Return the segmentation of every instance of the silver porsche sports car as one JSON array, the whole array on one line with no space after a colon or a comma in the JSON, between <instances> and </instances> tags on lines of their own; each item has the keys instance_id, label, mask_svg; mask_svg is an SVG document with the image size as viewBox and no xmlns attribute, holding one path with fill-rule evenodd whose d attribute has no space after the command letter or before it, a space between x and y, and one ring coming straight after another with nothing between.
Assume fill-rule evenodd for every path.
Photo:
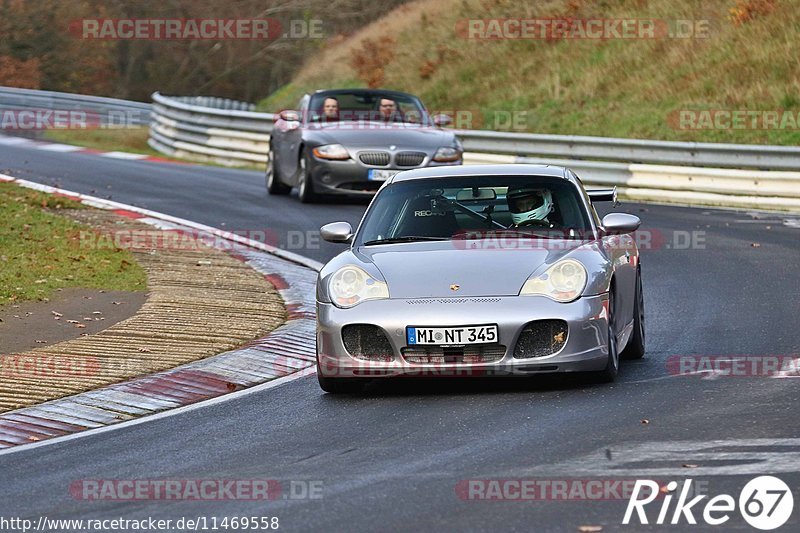
<instances>
[{"instance_id":1,"label":"silver porsche sports car","mask_svg":"<svg viewBox=\"0 0 800 533\"><path fill-rule=\"evenodd\" d=\"M462 164L462 149L460 142L452 131L442 129L452 121L448 115L429 116L423 104L416 96L401 92L376 89L338 89L319 91L305 96L300 100L297 110L287 110L279 113L270 136L270 150L266 175L267 190L271 194L287 194L293 186L297 187L299 199L305 203L330 195L372 196L386 179L401 171L416 168Z\"/></svg>"},{"instance_id":2,"label":"silver porsche sports car","mask_svg":"<svg viewBox=\"0 0 800 533\"><path fill-rule=\"evenodd\" d=\"M616 190L586 190L575 173L564 167L525 165L485 165L413 170L398 174L387 180L372 201L355 233L347 222L337 222L321 227L322 239L350 245L321 269L317 284L317 374L321 388L330 393L351 390L367 379L401 376L520 376L556 372L594 371L603 382L615 379L621 358L641 358L645 350L644 305L638 250L632 233L641 225L637 216L611 212L600 221L593 204L599 201L616 201Z\"/></svg>"}]
</instances>

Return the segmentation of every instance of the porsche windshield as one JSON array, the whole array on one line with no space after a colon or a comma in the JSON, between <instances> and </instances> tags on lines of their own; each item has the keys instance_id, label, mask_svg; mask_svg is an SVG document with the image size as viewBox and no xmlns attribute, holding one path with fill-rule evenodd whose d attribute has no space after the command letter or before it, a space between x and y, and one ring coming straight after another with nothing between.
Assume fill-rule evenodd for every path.
<instances>
[{"instance_id":1,"label":"porsche windshield","mask_svg":"<svg viewBox=\"0 0 800 533\"><path fill-rule=\"evenodd\" d=\"M508 237L533 235L549 238L578 239L593 235L592 227L578 188L569 181L560 178L529 176L488 176L476 177L410 180L389 185L378 194L368 212L356 244L361 245L386 244L400 242L465 238L479 238L501 234Z\"/></svg>"}]
</instances>

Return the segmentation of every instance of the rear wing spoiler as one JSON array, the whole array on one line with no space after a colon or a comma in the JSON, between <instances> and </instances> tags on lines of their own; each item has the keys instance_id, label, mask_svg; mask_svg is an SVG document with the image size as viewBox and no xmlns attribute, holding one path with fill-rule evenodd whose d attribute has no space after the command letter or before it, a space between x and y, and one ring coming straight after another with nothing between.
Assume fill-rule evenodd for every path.
<instances>
[{"instance_id":1,"label":"rear wing spoiler","mask_svg":"<svg viewBox=\"0 0 800 533\"><path fill-rule=\"evenodd\" d=\"M599 189L587 190L587 193L590 199L593 203L600 202L612 202L614 206L618 205L617 192L616 185L612 188L608 189Z\"/></svg>"}]
</instances>

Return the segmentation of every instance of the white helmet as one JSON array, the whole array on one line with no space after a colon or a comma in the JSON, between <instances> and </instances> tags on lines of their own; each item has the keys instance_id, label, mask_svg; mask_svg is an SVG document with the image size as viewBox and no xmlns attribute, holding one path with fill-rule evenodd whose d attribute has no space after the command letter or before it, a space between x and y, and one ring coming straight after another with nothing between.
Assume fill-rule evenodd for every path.
<instances>
[{"instance_id":1,"label":"white helmet","mask_svg":"<svg viewBox=\"0 0 800 533\"><path fill-rule=\"evenodd\" d=\"M546 219L553 209L552 195L549 189L543 189L531 187L509 187L507 194L507 200L512 219L515 225L523 225L527 222L536 220L541 221Z\"/></svg>"}]
</instances>

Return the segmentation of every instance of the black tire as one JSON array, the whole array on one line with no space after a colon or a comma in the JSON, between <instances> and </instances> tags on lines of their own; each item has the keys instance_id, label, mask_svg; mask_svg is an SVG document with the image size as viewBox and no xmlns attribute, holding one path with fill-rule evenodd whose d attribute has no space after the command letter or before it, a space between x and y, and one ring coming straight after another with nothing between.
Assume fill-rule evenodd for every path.
<instances>
[{"instance_id":1,"label":"black tire","mask_svg":"<svg viewBox=\"0 0 800 533\"><path fill-rule=\"evenodd\" d=\"M308 171L308 156L304 153L299 160L298 177L297 183L298 189L298 198L303 203L314 203L319 199L318 195L314 192L313 183Z\"/></svg>"},{"instance_id":2,"label":"black tire","mask_svg":"<svg viewBox=\"0 0 800 533\"><path fill-rule=\"evenodd\" d=\"M616 337L614 333L614 316L613 285L609 292L608 315L609 313L608 326L608 359L606 367L601 371L597 373L598 381L605 383L613 382L616 378L619 370L620 359L618 349Z\"/></svg>"},{"instance_id":3,"label":"black tire","mask_svg":"<svg viewBox=\"0 0 800 533\"><path fill-rule=\"evenodd\" d=\"M641 359L645 354L645 330L644 303L641 278L641 273L637 271L636 292L636 301L634 311L634 318L633 331L630 339L627 345L621 354L621 358L630 360L637 359Z\"/></svg>"},{"instance_id":4,"label":"black tire","mask_svg":"<svg viewBox=\"0 0 800 533\"><path fill-rule=\"evenodd\" d=\"M291 191L291 187L282 182L278 173L277 168L274 164L274 154L272 150L270 150L268 164L267 162L266 177L266 185L268 193L272 195L283 195L287 194Z\"/></svg>"},{"instance_id":5,"label":"black tire","mask_svg":"<svg viewBox=\"0 0 800 533\"><path fill-rule=\"evenodd\" d=\"M362 387L363 383L359 378L336 378L324 376L320 369L318 362L317 364L317 375L319 386L324 392L333 394L352 393L360 391Z\"/></svg>"}]
</instances>

